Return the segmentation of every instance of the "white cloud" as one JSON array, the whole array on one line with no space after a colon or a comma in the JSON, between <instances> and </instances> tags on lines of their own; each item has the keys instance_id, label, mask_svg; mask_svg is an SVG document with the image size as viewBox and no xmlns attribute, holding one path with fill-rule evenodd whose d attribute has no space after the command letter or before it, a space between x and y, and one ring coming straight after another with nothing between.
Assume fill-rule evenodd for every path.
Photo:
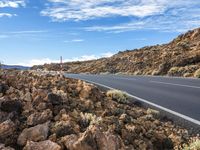
<instances>
[{"instance_id":1,"label":"white cloud","mask_svg":"<svg viewBox=\"0 0 200 150\"><path fill-rule=\"evenodd\" d=\"M0 8L9 7L13 8L24 7L25 5L25 0L1 0L0 3Z\"/></svg>"},{"instance_id":2,"label":"white cloud","mask_svg":"<svg viewBox=\"0 0 200 150\"><path fill-rule=\"evenodd\" d=\"M71 39L73 40L69 40L63 41L66 43L79 42L84 42L84 39Z\"/></svg>"},{"instance_id":3,"label":"white cloud","mask_svg":"<svg viewBox=\"0 0 200 150\"><path fill-rule=\"evenodd\" d=\"M0 35L0 39L8 38L8 36L6 35Z\"/></svg>"},{"instance_id":4,"label":"white cloud","mask_svg":"<svg viewBox=\"0 0 200 150\"><path fill-rule=\"evenodd\" d=\"M107 57L105 58L110 57L114 55L112 52L108 52L106 53L102 53L101 57L102 56L103 57Z\"/></svg>"},{"instance_id":5,"label":"white cloud","mask_svg":"<svg viewBox=\"0 0 200 150\"><path fill-rule=\"evenodd\" d=\"M56 60L52 60L48 58L43 58L45 59L33 59L29 61L24 62L16 64L17 65L26 66L30 66L30 67L34 65L41 65L47 63L56 63L60 62Z\"/></svg>"},{"instance_id":6,"label":"white cloud","mask_svg":"<svg viewBox=\"0 0 200 150\"><path fill-rule=\"evenodd\" d=\"M23 37L30 39L41 39L37 37L40 35L45 35L43 34L50 32L47 30L19 30L17 31L1 32L0 33L0 38L23 38L21 37L25 38ZM1 13L0 15L1 17Z\"/></svg>"},{"instance_id":7,"label":"white cloud","mask_svg":"<svg viewBox=\"0 0 200 150\"><path fill-rule=\"evenodd\" d=\"M96 18L100 17L121 16L129 16L144 17L152 15L164 13L166 2L162 0L156 0L158 1L150 0L125 0L127 1L121 0L49 0L50 3L51 1L51 6L42 11L41 14L44 16L48 16L52 18L55 21L76 20L76 21L81 20L87 20Z\"/></svg>"},{"instance_id":8,"label":"white cloud","mask_svg":"<svg viewBox=\"0 0 200 150\"><path fill-rule=\"evenodd\" d=\"M200 15L197 14L200 14L200 1L193 2L193 1L188 2L182 1L182 5L180 0L175 3L170 5L168 10L165 13L148 17L138 19L130 21L130 22L119 24L111 26L94 26L86 27L85 30L90 31L102 31L114 33L117 33L129 31L149 29L152 30L158 30L164 32L184 32L191 29L196 28L200 26Z\"/></svg>"},{"instance_id":9,"label":"white cloud","mask_svg":"<svg viewBox=\"0 0 200 150\"><path fill-rule=\"evenodd\" d=\"M14 16L18 16L16 14L4 13L0 13L0 18L3 17L9 17L10 18Z\"/></svg>"},{"instance_id":10,"label":"white cloud","mask_svg":"<svg viewBox=\"0 0 200 150\"><path fill-rule=\"evenodd\" d=\"M187 30L193 28L200 26L200 0L48 0L49 2L45 9L40 13L44 16L48 16L54 21L76 21L89 20L98 18L113 17L126 17L133 21L126 22L122 24L115 24L111 26L99 25L84 28L88 31L102 31L113 32L117 33L122 32L142 29L146 29L166 31L175 31L182 32Z\"/></svg>"},{"instance_id":11,"label":"white cloud","mask_svg":"<svg viewBox=\"0 0 200 150\"><path fill-rule=\"evenodd\" d=\"M137 22L134 22L121 24L112 26L96 26L86 27L85 30L90 31L109 31L117 33L131 30L135 30L142 29L145 24L145 22L141 21Z\"/></svg>"},{"instance_id":12,"label":"white cloud","mask_svg":"<svg viewBox=\"0 0 200 150\"><path fill-rule=\"evenodd\" d=\"M32 34L37 33L35 34L40 33L45 33L49 31L46 30L23 30L19 31L13 31L8 33L15 34Z\"/></svg>"},{"instance_id":13,"label":"white cloud","mask_svg":"<svg viewBox=\"0 0 200 150\"><path fill-rule=\"evenodd\" d=\"M0 8L14 8L25 7L26 3L25 5L25 0L0 0ZM10 18L18 15L16 14L14 14L3 12L1 13L0 14L0 18L5 17L9 17Z\"/></svg>"},{"instance_id":14,"label":"white cloud","mask_svg":"<svg viewBox=\"0 0 200 150\"><path fill-rule=\"evenodd\" d=\"M64 59L63 62L69 62L80 61L84 61L98 59L104 57L110 57L114 54L110 52L106 52L108 53L103 53L98 56L96 55L84 55L79 57L75 57L70 59ZM58 63L61 61L59 60L54 60L47 58L43 58L45 59L33 59L29 61L24 62L16 64L14 65L30 66L30 67L34 65L42 65L46 63L47 64L54 63Z\"/></svg>"}]
</instances>

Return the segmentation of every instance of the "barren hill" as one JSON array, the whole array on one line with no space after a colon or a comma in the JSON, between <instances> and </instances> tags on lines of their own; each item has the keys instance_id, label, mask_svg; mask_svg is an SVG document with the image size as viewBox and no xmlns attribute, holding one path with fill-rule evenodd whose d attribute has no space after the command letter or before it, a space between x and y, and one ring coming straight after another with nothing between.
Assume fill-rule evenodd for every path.
<instances>
[{"instance_id":1,"label":"barren hill","mask_svg":"<svg viewBox=\"0 0 200 150\"><path fill-rule=\"evenodd\" d=\"M151 46L144 47L140 49L129 50L116 54L109 58L104 58L96 60L80 62L76 62L64 63L64 69L62 70L72 73L91 73L95 74L102 73L121 73L139 75L169 75L171 76L200 77L200 28L198 28L181 35L169 43L161 45ZM38 69L38 68L50 70L60 70L60 64L47 64L43 66L34 66L33 69Z\"/></svg>"}]
</instances>

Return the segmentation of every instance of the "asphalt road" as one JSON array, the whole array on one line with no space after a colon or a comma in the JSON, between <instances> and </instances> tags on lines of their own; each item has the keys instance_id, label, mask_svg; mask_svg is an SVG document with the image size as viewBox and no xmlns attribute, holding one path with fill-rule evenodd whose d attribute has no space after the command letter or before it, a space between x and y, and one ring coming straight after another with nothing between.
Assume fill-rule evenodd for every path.
<instances>
[{"instance_id":1,"label":"asphalt road","mask_svg":"<svg viewBox=\"0 0 200 150\"><path fill-rule=\"evenodd\" d=\"M138 98L167 109L167 110L172 111L184 117L188 117L190 119L195 119L193 120L200 124L200 79L181 78L163 77L141 76L109 75L93 75L73 74L66 74L67 77L76 78L93 82L107 86L117 89L125 91L130 94Z\"/></svg>"}]
</instances>

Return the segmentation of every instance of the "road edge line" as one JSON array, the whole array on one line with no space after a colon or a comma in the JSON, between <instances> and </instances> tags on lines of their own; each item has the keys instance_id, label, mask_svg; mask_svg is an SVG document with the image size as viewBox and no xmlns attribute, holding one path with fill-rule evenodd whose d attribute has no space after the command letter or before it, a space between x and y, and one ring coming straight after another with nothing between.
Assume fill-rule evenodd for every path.
<instances>
[{"instance_id":1,"label":"road edge line","mask_svg":"<svg viewBox=\"0 0 200 150\"><path fill-rule=\"evenodd\" d=\"M126 92L129 97L130 95L130 97L143 102L147 104L162 110L176 116L181 118L185 120L193 123L200 126L200 121L197 120L185 115L179 113L169 109L156 104L148 101L142 98L140 98L131 94L130 94L125 91ZM98 83L84 79L81 79L77 78L75 79L83 80L87 82L91 83L107 88L112 90L116 88L114 88L101 84L102 83Z\"/></svg>"}]
</instances>

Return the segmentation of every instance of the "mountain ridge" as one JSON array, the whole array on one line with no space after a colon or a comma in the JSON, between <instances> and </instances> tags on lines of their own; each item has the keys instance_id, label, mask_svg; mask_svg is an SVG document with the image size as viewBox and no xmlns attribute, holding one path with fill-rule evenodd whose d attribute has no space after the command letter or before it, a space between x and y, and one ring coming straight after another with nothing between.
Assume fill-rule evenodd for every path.
<instances>
[{"instance_id":1,"label":"mountain ridge","mask_svg":"<svg viewBox=\"0 0 200 150\"><path fill-rule=\"evenodd\" d=\"M147 46L139 49L129 50L117 53L109 58L103 58L95 60L79 62L69 62L63 64L63 71L70 73L89 73L93 74L106 73L113 73L111 74L119 73L135 75L166 75L173 76L196 77L200 77L200 28L196 28L198 29L191 30L184 34L179 35L179 36L170 42L166 44L151 46ZM60 70L60 64L47 64L42 66L33 66L32 70L37 68L49 70L56 70L56 71Z\"/></svg>"},{"instance_id":2,"label":"mountain ridge","mask_svg":"<svg viewBox=\"0 0 200 150\"><path fill-rule=\"evenodd\" d=\"M22 70L26 70L30 69L30 67L17 65L8 65L2 64L1 67L3 69L15 69Z\"/></svg>"}]
</instances>

